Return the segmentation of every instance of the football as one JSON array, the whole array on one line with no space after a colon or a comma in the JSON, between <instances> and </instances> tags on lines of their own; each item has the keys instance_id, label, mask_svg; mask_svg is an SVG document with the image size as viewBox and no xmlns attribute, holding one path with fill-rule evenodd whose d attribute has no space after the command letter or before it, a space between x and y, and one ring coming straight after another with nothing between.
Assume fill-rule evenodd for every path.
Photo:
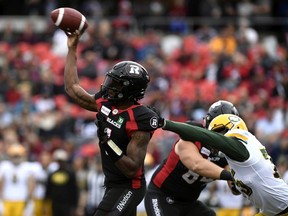
<instances>
[{"instance_id":1,"label":"football","mask_svg":"<svg viewBox=\"0 0 288 216\"><path fill-rule=\"evenodd\" d=\"M50 15L52 20L55 25L64 31L69 34L73 33L77 30L79 30L81 32L85 31L86 28L87 30L88 24L86 17L78 11L72 8L66 7L62 7L64 8L58 8L52 11Z\"/></svg>"}]
</instances>

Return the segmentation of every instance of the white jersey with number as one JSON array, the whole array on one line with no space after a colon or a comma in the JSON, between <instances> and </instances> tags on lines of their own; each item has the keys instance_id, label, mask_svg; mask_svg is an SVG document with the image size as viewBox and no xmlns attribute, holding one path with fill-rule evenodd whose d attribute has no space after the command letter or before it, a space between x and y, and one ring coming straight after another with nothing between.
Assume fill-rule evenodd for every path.
<instances>
[{"instance_id":1,"label":"white jersey with number","mask_svg":"<svg viewBox=\"0 0 288 216\"><path fill-rule=\"evenodd\" d=\"M22 162L22 163L18 165L14 165L12 162L8 161L2 161L0 167L0 177L3 183L3 186L2 191L3 189L2 196L3 200L16 201L24 201L27 199L28 195L28 181L29 179L32 175L31 169L29 163L25 162Z\"/></svg>"},{"instance_id":2,"label":"white jersey with number","mask_svg":"<svg viewBox=\"0 0 288 216\"><path fill-rule=\"evenodd\" d=\"M33 193L34 198L39 199L41 200L45 198L46 186L46 182L48 177L48 173L42 166L40 162L30 162L31 170L33 175L35 179L36 185L35 184L34 195Z\"/></svg>"},{"instance_id":3,"label":"white jersey with number","mask_svg":"<svg viewBox=\"0 0 288 216\"><path fill-rule=\"evenodd\" d=\"M235 178L237 189L254 204L256 208L259 208L261 212L266 216L276 215L288 207L288 185L280 177L275 165L271 161L271 159L263 145L258 141L254 135L244 130L238 129L227 132L224 136L234 137L238 138L243 144L249 152L249 159L243 162L238 162L227 157L226 157L232 171L232 173L235 172L234 178Z\"/></svg>"}]
</instances>

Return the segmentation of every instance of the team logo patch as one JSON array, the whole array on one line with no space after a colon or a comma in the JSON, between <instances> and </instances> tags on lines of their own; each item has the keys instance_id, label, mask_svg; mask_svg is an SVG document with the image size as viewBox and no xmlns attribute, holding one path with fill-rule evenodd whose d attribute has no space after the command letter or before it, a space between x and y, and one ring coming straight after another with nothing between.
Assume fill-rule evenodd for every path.
<instances>
[{"instance_id":1,"label":"team logo patch","mask_svg":"<svg viewBox=\"0 0 288 216\"><path fill-rule=\"evenodd\" d=\"M240 118L236 116L229 116L228 119L232 122L239 122L240 120Z\"/></svg>"},{"instance_id":2,"label":"team logo patch","mask_svg":"<svg viewBox=\"0 0 288 216\"><path fill-rule=\"evenodd\" d=\"M119 125L122 125L123 121L124 123L124 118L123 118L120 116L117 122Z\"/></svg>"},{"instance_id":3,"label":"team logo patch","mask_svg":"<svg viewBox=\"0 0 288 216\"><path fill-rule=\"evenodd\" d=\"M66 173L62 172L58 172L54 174L53 174L51 178L52 182L57 185L62 185L66 183L67 183L67 182L69 178L69 177Z\"/></svg>"},{"instance_id":4,"label":"team logo patch","mask_svg":"<svg viewBox=\"0 0 288 216\"><path fill-rule=\"evenodd\" d=\"M102 113L107 116L108 116L111 111L110 109L105 106L102 106L101 109L101 113Z\"/></svg>"},{"instance_id":5,"label":"team logo patch","mask_svg":"<svg viewBox=\"0 0 288 216\"><path fill-rule=\"evenodd\" d=\"M104 130L104 133L108 136L106 137L110 138L112 130L111 129L106 127Z\"/></svg>"},{"instance_id":6,"label":"team logo patch","mask_svg":"<svg viewBox=\"0 0 288 216\"><path fill-rule=\"evenodd\" d=\"M211 152L210 150L204 147L201 148L201 153L207 156L209 156Z\"/></svg>"},{"instance_id":7,"label":"team logo patch","mask_svg":"<svg viewBox=\"0 0 288 216\"><path fill-rule=\"evenodd\" d=\"M118 128L121 128L121 124L120 124L112 119L108 117L107 118L107 122L108 122L114 126ZM119 121L119 120L118 119L118 121Z\"/></svg>"},{"instance_id":8,"label":"team logo patch","mask_svg":"<svg viewBox=\"0 0 288 216\"><path fill-rule=\"evenodd\" d=\"M166 197L166 202L169 204L173 204L174 203L174 199L170 197Z\"/></svg>"},{"instance_id":9,"label":"team logo patch","mask_svg":"<svg viewBox=\"0 0 288 216\"><path fill-rule=\"evenodd\" d=\"M153 128L157 128L158 124L158 120L157 117L152 117L150 120L150 126Z\"/></svg>"}]
</instances>

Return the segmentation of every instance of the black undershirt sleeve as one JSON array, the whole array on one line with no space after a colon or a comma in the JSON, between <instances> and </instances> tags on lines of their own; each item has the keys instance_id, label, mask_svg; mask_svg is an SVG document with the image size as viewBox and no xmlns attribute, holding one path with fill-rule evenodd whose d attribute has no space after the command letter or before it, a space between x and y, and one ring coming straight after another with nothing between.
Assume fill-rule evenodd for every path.
<instances>
[{"instance_id":1,"label":"black undershirt sleeve","mask_svg":"<svg viewBox=\"0 0 288 216\"><path fill-rule=\"evenodd\" d=\"M236 138L232 137L225 137L224 135L199 127L183 123L166 120L165 126L161 129L174 132L178 134L183 140L195 142L195 141L199 141L204 146L211 147L220 151L233 160L241 162L246 161L249 157L249 152L241 141Z\"/></svg>"}]
</instances>

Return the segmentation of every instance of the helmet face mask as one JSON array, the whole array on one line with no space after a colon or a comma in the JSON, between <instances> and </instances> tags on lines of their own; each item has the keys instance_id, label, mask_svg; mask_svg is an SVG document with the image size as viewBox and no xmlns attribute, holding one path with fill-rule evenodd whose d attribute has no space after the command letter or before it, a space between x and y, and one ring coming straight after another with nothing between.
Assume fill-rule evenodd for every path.
<instances>
[{"instance_id":1,"label":"helmet face mask","mask_svg":"<svg viewBox=\"0 0 288 216\"><path fill-rule=\"evenodd\" d=\"M238 116L239 116L239 113L235 106L234 106L231 102L223 100L219 100L211 105L204 119L204 122L205 128L208 128L209 125L214 118L222 114L232 114Z\"/></svg>"},{"instance_id":2,"label":"helmet face mask","mask_svg":"<svg viewBox=\"0 0 288 216\"><path fill-rule=\"evenodd\" d=\"M101 86L101 91L105 93L108 99L116 99L116 98L120 99L123 97L123 93L122 95L121 92L123 88L123 84L120 83L122 82L115 79L114 80L111 76L107 75L102 85Z\"/></svg>"},{"instance_id":3,"label":"helmet face mask","mask_svg":"<svg viewBox=\"0 0 288 216\"><path fill-rule=\"evenodd\" d=\"M244 121L238 116L231 114L223 114L214 118L209 125L208 130L224 134L231 130L240 129L248 131L247 127Z\"/></svg>"},{"instance_id":4,"label":"helmet face mask","mask_svg":"<svg viewBox=\"0 0 288 216\"><path fill-rule=\"evenodd\" d=\"M137 101L144 97L145 91L150 80L148 73L145 68L141 65L135 62L129 61L122 61L114 66L106 75L104 82L101 86L101 90L104 96L110 101L115 101L113 102L130 100Z\"/></svg>"}]
</instances>

